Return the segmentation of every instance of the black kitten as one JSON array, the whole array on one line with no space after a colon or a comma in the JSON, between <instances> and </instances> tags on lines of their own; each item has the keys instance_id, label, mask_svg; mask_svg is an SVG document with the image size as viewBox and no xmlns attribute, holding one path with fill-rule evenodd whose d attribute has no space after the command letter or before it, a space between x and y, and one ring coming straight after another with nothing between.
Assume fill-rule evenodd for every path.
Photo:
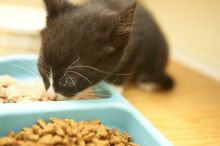
<instances>
[{"instance_id":1,"label":"black kitten","mask_svg":"<svg viewBox=\"0 0 220 146\"><path fill-rule=\"evenodd\" d=\"M42 40L42 45L38 65L39 70L45 84L46 90L52 85L56 92L68 97L74 95L78 92L102 80L106 80L112 83L118 84L122 84L125 80L129 78L136 84L152 82L157 83L163 89L170 89L173 85L173 81L165 72L168 56L168 48L164 37L150 14L143 8L135 2L131 0L92 0L81 6L74 5L65 0L44 0L47 11L47 27L41 32Z\"/></svg>"}]
</instances>

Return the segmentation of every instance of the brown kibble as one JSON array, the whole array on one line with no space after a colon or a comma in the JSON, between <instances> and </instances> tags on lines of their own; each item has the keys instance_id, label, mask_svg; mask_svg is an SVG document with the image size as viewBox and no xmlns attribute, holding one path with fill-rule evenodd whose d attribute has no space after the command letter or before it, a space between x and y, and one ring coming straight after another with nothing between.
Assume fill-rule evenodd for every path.
<instances>
[{"instance_id":1,"label":"brown kibble","mask_svg":"<svg viewBox=\"0 0 220 146\"><path fill-rule=\"evenodd\" d=\"M39 140L38 142L42 144L50 144L52 139L52 135L51 134L47 134L47 135L42 136Z\"/></svg>"},{"instance_id":2,"label":"brown kibble","mask_svg":"<svg viewBox=\"0 0 220 146\"><path fill-rule=\"evenodd\" d=\"M74 136L76 136L78 132L78 129L76 128L72 128L72 132Z\"/></svg>"},{"instance_id":3,"label":"brown kibble","mask_svg":"<svg viewBox=\"0 0 220 146\"><path fill-rule=\"evenodd\" d=\"M72 143L75 144L77 143L77 137L73 137L71 140Z\"/></svg>"},{"instance_id":4,"label":"brown kibble","mask_svg":"<svg viewBox=\"0 0 220 146\"><path fill-rule=\"evenodd\" d=\"M82 131L84 127L84 123L82 122L81 121L78 125L78 131L82 132L80 131Z\"/></svg>"},{"instance_id":5,"label":"brown kibble","mask_svg":"<svg viewBox=\"0 0 220 146\"><path fill-rule=\"evenodd\" d=\"M59 119L52 117L50 119L51 124L52 123L58 123L58 121L61 121Z\"/></svg>"},{"instance_id":6,"label":"brown kibble","mask_svg":"<svg viewBox=\"0 0 220 146\"><path fill-rule=\"evenodd\" d=\"M3 137L5 138L1 138L0 141L0 146L8 146L13 145L16 141L14 138L10 137Z\"/></svg>"},{"instance_id":7,"label":"brown kibble","mask_svg":"<svg viewBox=\"0 0 220 146\"><path fill-rule=\"evenodd\" d=\"M55 144L61 144L62 142L62 137L61 137L57 135L53 136L55 137L52 137L51 143L54 145Z\"/></svg>"},{"instance_id":8,"label":"brown kibble","mask_svg":"<svg viewBox=\"0 0 220 146\"><path fill-rule=\"evenodd\" d=\"M22 133L24 132L20 132L14 137L18 140L23 140L23 138Z\"/></svg>"},{"instance_id":9,"label":"brown kibble","mask_svg":"<svg viewBox=\"0 0 220 146\"><path fill-rule=\"evenodd\" d=\"M78 143L79 146L86 146L86 144L84 140L82 139L83 140L79 140Z\"/></svg>"},{"instance_id":10,"label":"brown kibble","mask_svg":"<svg viewBox=\"0 0 220 146\"><path fill-rule=\"evenodd\" d=\"M21 140L25 140L23 141L29 140L29 137L30 133L26 133L25 131L22 131L15 136L17 138L15 139Z\"/></svg>"},{"instance_id":11,"label":"brown kibble","mask_svg":"<svg viewBox=\"0 0 220 146\"><path fill-rule=\"evenodd\" d=\"M122 138L121 136L112 136L110 140L110 143L113 144L119 144L121 142Z\"/></svg>"},{"instance_id":12,"label":"brown kibble","mask_svg":"<svg viewBox=\"0 0 220 146\"><path fill-rule=\"evenodd\" d=\"M58 134L60 136L65 136L65 132L63 130L59 125L55 124L54 123L55 133Z\"/></svg>"},{"instance_id":13,"label":"brown kibble","mask_svg":"<svg viewBox=\"0 0 220 146\"><path fill-rule=\"evenodd\" d=\"M40 135L52 134L56 133L54 131L54 125L51 123L48 124L44 127L45 128L41 130L41 132L42 134Z\"/></svg>"},{"instance_id":14,"label":"brown kibble","mask_svg":"<svg viewBox=\"0 0 220 146\"><path fill-rule=\"evenodd\" d=\"M71 143L71 138L67 136L65 136L62 140L62 144L63 144L67 145Z\"/></svg>"},{"instance_id":15,"label":"brown kibble","mask_svg":"<svg viewBox=\"0 0 220 146\"><path fill-rule=\"evenodd\" d=\"M101 125L98 132L99 132L100 136L103 138L107 138L109 134L106 127L103 125Z\"/></svg>"},{"instance_id":16,"label":"brown kibble","mask_svg":"<svg viewBox=\"0 0 220 146\"><path fill-rule=\"evenodd\" d=\"M82 134L80 133L78 133L77 136L77 140L82 140L83 138Z\"/></svg>"},{"instance_id":17,"label":"brown kibble","mask_svg":"<svg viewBox=\"0 0 220 146\"><path fill-rule=\"evenodd\" d=\"M76 122L74 120L70 119L64 119L64 122L68 124L70 127L72 124L76 124Z\"/></svg>"},{"instance_id":18,"label":"brown kibble","mask_svg":"<svg viewBox=\"0 0 220 146\"><path fill-rule=\"evenodd\" d=\"M71 121L70 126L72 129L76 129L78 125L76 122L72 122Z\"/></svg>"},{"instance_id":19,"label":"brown kibble","mask_svg":"<svg viewBox=\"0 0 220 146\"><path fill-rule=\"evenodd\" d=\"M139 146L139 145L131 143L129 143L128 146Z\"/></svg>"},{"instance_id":20,"label":"brown kibble","mask_svg":"<svg viewBox=\"0 0 220 146\"><path fill-rule=\"evenodd\" d=\"M46 123L41 119L40 118L37 122L38 124L41 128L45 128L46 127Z\"/></svg>"},{"instance_id":21,"label":"brown kibble","mask_svg":"<svg viewBox=\"0 0 220 146\"><path fill-rule=\"evenodd\" d=\"M97 146L109 146L110 145L108 140L100 140L96 138L92 138L94 139L92 140L96 145Z\"/></svg>"},{"instance_id":22,"label":"brown kibble","mask_svg":"<svg viewBox=\"0 0 220 146\"><path fill-rule=\"evenodd\" d=\"M95 135L95 133L93 132L91 133L86 134L88 135L84 135L84 137L83 137L86 142L91 142Z\"/></svg>"},{"instance_id":23,"label":"brown kibble","mask_svg":"<svg viewBox=\"0 0 220 146\"><path fill-rule=\"evenodd\" d=\"M118 143L120 144L116 144L115 146L127 146L123 143ZM132 145L127 145L130 146Z\"/></svg>"},{"instance_id":24,"label":"brown kibble","mask_svg":"<svg viewBox=\"0 0 220 146\"><path fill-rule=\"evenodd\" d=\"M66 127L66 131L65 129L67 135L71 137L72 136L74 135L71 127Z\"/></svg>"},{"instance_id":25,"label":"brown kibble","mask_svg":"<svg viewBox=\"0 0 220 146\"><path fill-rule=\"evenodd\" d=\"M86 129L86 130L90 132L94 132L97 131L98 127L99 129L99 125L95 124L93 125L88 125Z\"/></svg>"},{"instance_id":26,"label":"brown kibble","mask_svg":"<svg viewBox=\"0 0 220 146\"><path fill-rule=\"evenodd\" d=\"M23 128L22 131L24 131L26 133L32 133L32 129L28 128Z\"/></svg>"},{"instance_id":27,"label":"brown kibble","mask_svg":"<svg viewBox=\"0 0 220 146\"><path fill-rule=\"evenodd\" d=\"M113 129L112 131L113 135L118 136L120 135L120 133L117 129Z\"/></svg>"},{"instance_id":28,"label":"brown kibble","mask_svg":"<svg viewBox=\"0 0 220 146\"><path fill-rule=\"evenodd\" d=\"M1 139L0 140L0 146L53 146L51 145L58 146L139 146L132 143L129 135L125 132L121 134L117 129L109 130L109 128L102 124L101 124L99 120L89 122L83 121L78 123L73 120L69 119L64 120L55 118L50 118L50 122L48 124L44 121L40 119L30 128L24 128L19 132L17 134L13 132L9 132L7 136Z\"/></svg>"},{"instance_id":29,"label":"brown kibble","mask_svg":"<svg viewBox=\"0 0 220 146\"><path fill-rule=\"evenodd\" d=\"M131 141L131 137L129 136L127 132L123 132L122 135L123 139L128 139L126 140Z\"/></svg>"},{"instance_id":30,"label":"brown kibble","mask_svg":"<svg viewBox=\"0 0 220 146\"><path fill-rule=\"evenodd\" d=\"M11 137L15 137L15 133L12 131L10 131L7 136Z\"/></svg>"},{"instance_id":31,"label":"brown kibble","mask_svg":"<svg viewBox=\"0 0 220 146\"><path fill-rule=\"evenodd\" d=\"M32 128L33 133L36 134L41 135L42 134L42 130L40 126L36 125L33 125Z\"/></svg>"},{"instance_id":32,"label":"brown kibble","mask_svg":"<svg viewBox=\"0 0 220 146\"><path fill-rule=\"evenodd\" d=\"M71 137L72 136L74 135L72 129L69 125L66 125L63 129L66 134Z\"/></svg>"},{"instance_id":33,"label":"brown kibble","mask_svg":"<svg viewBox=\"0 0 220 146\"><path fill-rule=\"evenodd\" d=\"M97 146L93 143L90 143L85 146Z\"/></svg>"},{"instance_id":34,"label":"brown kibble","mask_svg":"<svg viewBox=\"0 0 220 146\"><path fill-rule=\"evenodd\" d=\"M66 126L65 122L61 119L55 118L50 118L50 122L54 124L59 125L61 127Z\"/></svg>"},{"instance_id":35,"label":"brown kibble","mask_svg":"<svg viewBox=\"0 0 220 146\"><path fill-rule=\"evenodd\" d=\"M40 136L35 134L31 135L29 135L29 140L36 141L38 140Z\"/></svg>"}]
</instances>

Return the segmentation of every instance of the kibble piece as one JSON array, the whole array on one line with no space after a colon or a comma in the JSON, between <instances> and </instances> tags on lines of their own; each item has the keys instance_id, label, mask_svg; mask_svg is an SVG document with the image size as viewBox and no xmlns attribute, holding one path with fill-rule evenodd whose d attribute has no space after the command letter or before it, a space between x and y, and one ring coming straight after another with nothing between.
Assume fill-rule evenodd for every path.
<instances>
[{"instance_id":1,"label":"kibble piece","mask_svg":"<svg viewBox=\"0 0 220 146\"><path fill-rule=\"evenodd\" d=\"M62 144L64 145L68 145L71 144L71 138L67 136L65 136L62 140Z\"/></svg>"},{"instance_id":2,"label":"kibble piece","mask_svg":"<svg viewBox=\"0 0 220 146\"><path fill-rule=\"evenodd\" d=\"M46 127L46 123L41 119L40 118L37 122L38 124L41 128L45 128Z\"/></svg>"},{"instance_id":3,"label":"kibble piece","mask_svg":"<svg viewBox=\"0 0 220 146\"><path fill-rule=\"evenodd\" d=\"M74 136L76 136L78 132L78 129L75 127L76 128L72 128L72 132Z\"/></svg>"},{"instance_id":4,"label":"kibble piece","mask_svg":"<svg viewBox=\"0 0 220 146\"><path fill-rule=\"evenodd\" d=\"M86 146L86 144L84 140L82 139L78 141L78 145L81 146Z\"/></svg>"},{"instance_id":5,"label":"kibble piece","mask_svg":"<svg viewBox=\"0 0 220 146\"><path fill-rule=\"evenodd\" d=\"M10 137L5 137L0 140L0 145L3 146L9 146L15 144L16 140L14 138Z\"/></svg>"},{"instance_id":6,"label":"kibble piece","mask_svg":"<svg viewBox=\"0 0 220 146\"><path fill-rule=\"evenodd\" d=\"M25 140L23 141L29 140L29 137L30 133L27 133L23 131L21 131L17 136L16 134L16 139L21 140Z\"/></svg>"},{"instance_id":7,"label":"kibble piece","mask_svg":"<svg viewBox=\"0 0 220 146\"><path fill-rule=\"evenodd\" d=\"M66 125L66 127L64 129L65 133L69 136L71 137L75 135L74 134L72 128L70 126Z\"/></svg>"},{"instance_id":8,"label":"kibble piece","mask_svg":"<svg viewBox=\"0 0 220 146\"><path fill-rule=\"evenodd\" d=\"M38 140L40 136L35 134L31 134L30 136L29 134L29 140L36 141Z\"/></svg>"},{"instance_id":9,"label":"kibble piece","mask_svg":"<svg viewBox=\"0 0 220 146\"><path fill-rule=\"evenodd\" d=\"M118 143L120 144L116 144L115 146L127 146L123 143ZM128 144L128 146L129 146L129 145Z\"/></svg>"},{"instance_id":10,"label":"kibble piece","mask_svg":"<svg viewBox=\"0 0 220 146\"><path fill-rule=\"evenodd\" d=\"M47 145L51 144L52 139L52 135L50 134L48 134L43 136L39 139L39 143L43 144L47 144Z\"/></svg>"},{"instance_id":11,"label":"kibble piece","mask_svg":"<svg viewBox=\"0 0 220 146\"><path fill-rule=\"evenodd\" d=\"M85 136L83 137L86 142L91 142L95 135L95 133L94 132L90 132L92 133L88 133L87 135L83 135Z\"/></svg>"},{"instance_id":12,"label":"kibble piece","mask_svg":"<svg viewBox=\"0 0 220 146\"><path fill-rule=\"evenodd\" d=\"M42 130L40 126L38 125L33 125L32 128L33 133L36 134L41 135L42 134Z\"/></svg>"},{"instance_id":13,"label":"kibble piece","mask_svg":"<svg viewBox=\"0 0 220 146\"><path fill-rule=\"evenodd\" d=\"M65 136L65 132L63 130L59 125L55 124L54 125L55 131L57 135L61 136Z\"/></svg>"},{"instance_id":14,"label":"kibble piece","mask_svg":"<svg viewBox=\"0 0 220 146\"><path fill-rule=\"evenodd\" d=\"M16 134L12 131L10 131L7 136L11 137L15 137Z\"/></svg>"},{"instance_id":15,"label":"kibble piece","mask_svg":"<svg viewBox=\"0 0 220 146\"><path fill-rule=\"evenodd\" d=\"M74 120L70 119L64 119L64 122L70 125L70 127L73 122L75 125L76 122Z\"/></svg>"},{"instance_id":16,"label":"kibble piece","mask_svg":"<svg viewBox=\"0 0 220 146\"><path fill-rule=\"evenodd\" d=\"M42 135L50 134L54 134L55 133L54 130L54 125L51 123L48 124L44 127L45 128L41 130Z\"/></svg>"},{"instance_id":17,"label":"kibble piece","mask_svg":"<svg viewBox=\"0 0 220 146\"><path fill-rule=\"evenodd\" d=\"M109 141L107 140L100 140L96 138L92 138L94 139L92 141L98 146L110 146Z\"/></svg>"},{"instance_id":18,"label":"kibble piece","mask_svg":"<svg viewBox=\"0 0 220 146\"><path fill-rule=\"evenodd\" d=\"M118 144L122 141L122 137L120 136L112 136L110 140L110 143L113 144Z\"/></svg>"},{"instance_id":19,"label":"kibble piece","mask_svg":"<svg viewBox=\"0 0 220 146\"><path fill-rule=\"evenodd\" d=\"M82 132L80 131L82 131L84 127L84 123L82 122L81 121L78 125L78 131Z\"/></svg>"},{"instance_id":20,"label":"kibble piece","mask_svg":"<svg viewBox=\"0 0 220 146\"><path fill-rule=\"evenodd\" d=\"M109 134L106 127L102 125L101 125L99 129L99 133L102 138L107 138Z\"/></svg>"},{"instance_id":21,"label":"kibble piece","mask_svg":"<svg viewBox=\"0 0 220 146\"><path fill-rule=\"evenodd\" d=\"M117 129L113 129L112 131L113 135L118 136L120 135L120 133Z\"/></svg>"},{"instance_id":22,"label":"kibble piece","mask_svg":"<svg viewBox=\"0 0 220 146\"><path fill-rule=\"evenodd\" d=\"M90 143L85 146L97 146L93 143Z\"/></svg>"},{"instance_id":23,"label":"kibble piece","mask_svg":"<svg viewBox=\"0 0 220 146\"><path fill-rule=\"evenodd\" d=\"M56 135L54 136L53 136L51 140L51 144L55 145L56 144L61 144L62 142L62 137L61 137L57 135Z\"/></svg>"}]
</instances>

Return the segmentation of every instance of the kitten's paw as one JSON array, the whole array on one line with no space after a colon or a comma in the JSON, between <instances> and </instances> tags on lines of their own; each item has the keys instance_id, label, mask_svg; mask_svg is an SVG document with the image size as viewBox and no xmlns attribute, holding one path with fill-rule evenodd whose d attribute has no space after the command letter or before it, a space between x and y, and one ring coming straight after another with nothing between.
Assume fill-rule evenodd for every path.
<instances>
[{"instance_id":1,"label":"kitten's paw","mask_svg":"<svg viewBox=\"0 0 220 146\"><path fill-rule=\"evenodd\" d=\"M139 88L145 91L159 90L166 91L172 89L174 85L174 82L172 78L167 75L154 76L150 76L142 74L143 75L139 75L134 82Z\"/></svg>"},{"instance_id":2,"label":"kitten's paw","mask_svg":"<svg viewBox=\"0 0 220 146\"><path fill-rule=\"evenodd\" d=\"M146 83L142 82L144 83L138 83L137 86L140 90L147 92L149 92L154 91L158 89L158 85L152 82L153 83L148 82L150 83Z\"/></svg>"}]
</instances>

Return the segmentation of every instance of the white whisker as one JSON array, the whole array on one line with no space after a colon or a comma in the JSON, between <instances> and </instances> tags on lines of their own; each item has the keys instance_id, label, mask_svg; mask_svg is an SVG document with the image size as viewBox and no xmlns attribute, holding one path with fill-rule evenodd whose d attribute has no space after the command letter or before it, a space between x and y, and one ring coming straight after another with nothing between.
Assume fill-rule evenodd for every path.
<instances>
[{"instance_id":1,"label":"white whisker","mask_svg":"<svg viewBox=\"0 0 220 146\"><path fill-rule=\"evenodd\" d=\"M118 75L123 76L130 75L133 73L122 74L118 74L104 71L94 67L85 65L77 65L79 66L74 66L70 69L79 68L89 68L103 73L111 75Z\"/></svg>"},{"instance_id":2,"label":"white whisker","mask_svg":"<svg viewBox=\"0 0 220 146\"><path fill-rule=\"evenodd\" d=\"M80 59L79 55L76 60L67 67L64 71L64 73L62 77L60 78L62 78L67 74L70 67L80 60Z\"/></svg>"},{"instance_id":3,"label":"white whisker","mask_svg":"<svg viewBox=\"0 0 220 146\"><path fill-rule=\"evenodd\" d=\"M78 91L77 87L73 79L68 75L66 76L70 79L76 90L76 94Z\"/></svg>"},{"instance_id":4,"label":"white whisker","mask_svg":"<svg viewBox=\"0 0 220 146\"><path fill-rule=\"evenodd\" d=\"M66 86L67 79L66 75L62 76L65 78L64 86Z\"/></svg>"},{"instance_id":5,"label":"white whisker","mask_svg":"<svg viewBox=\"0 0 220 146\"><path fill-rule=\"evenodd\" d=\"M83 75L75 71L69 71L70 73L74 73L80 76L89 82L91 86L93 86L92 82L87 78Z\"/></svg>"},{"instance_id":6,"label":"white whisker","mask_svg":"<svg viewBox=\"0 0 220 146\"><path fill-rule=\"evenodd\" d=\"M77 59L66 68L65 71L67 70L73 65L81 59L78 57L77 58Z\"/></svg>"}]
</instances>

